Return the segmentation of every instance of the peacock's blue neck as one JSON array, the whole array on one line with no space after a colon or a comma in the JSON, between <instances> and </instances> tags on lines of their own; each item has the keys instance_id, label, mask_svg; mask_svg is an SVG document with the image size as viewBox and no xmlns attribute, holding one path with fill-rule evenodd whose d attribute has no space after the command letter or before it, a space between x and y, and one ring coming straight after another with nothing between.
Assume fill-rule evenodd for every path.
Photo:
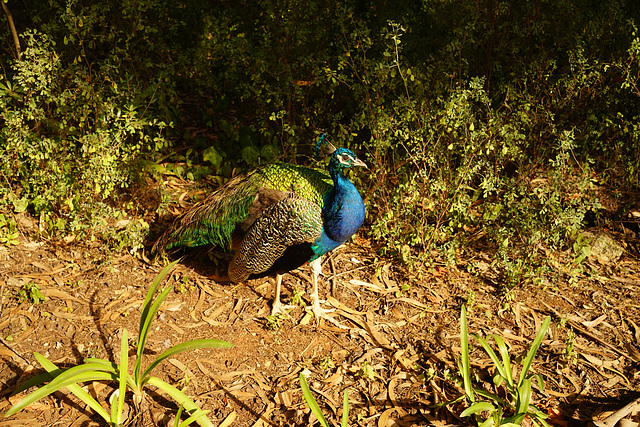
<instances>
[{"instance_id":1,"label":"peacock's blue neck","mask_svg":"<svg viewBox=\"0 0 640 427\"><path fill-rule=\"evenodd\" d=\"M330 171L334 184L333 188L325 194L323 206L323 231L320 237L311 245L315 255L311 260L315 259L324 254L336 248L342 244L358 230L364 222L365 214L365 210L363 201L357 189L344 175L341 170L336 171L335 169L330 167Z\"/></svg>"}]
</instances>

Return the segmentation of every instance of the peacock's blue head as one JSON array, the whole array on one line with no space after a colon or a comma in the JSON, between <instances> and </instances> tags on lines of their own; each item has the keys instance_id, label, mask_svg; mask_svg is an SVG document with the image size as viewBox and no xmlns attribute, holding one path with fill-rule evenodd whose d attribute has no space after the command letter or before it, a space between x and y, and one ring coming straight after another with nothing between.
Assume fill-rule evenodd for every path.
<instances>
[{"instance_id":1,"label":"peacock's blue head","mask_svg":"<svg viewBox=\"0 0 640 427\"><path fill-rule=\"evenodd\" d=\"M346 148L337 148L333 153L330 160L329 165L329 170L332 175L335 173L343 173L347 169L354 166L359 166L367 168L366 164L357 157L353 152Z\"/></svg>"}]
</instances>

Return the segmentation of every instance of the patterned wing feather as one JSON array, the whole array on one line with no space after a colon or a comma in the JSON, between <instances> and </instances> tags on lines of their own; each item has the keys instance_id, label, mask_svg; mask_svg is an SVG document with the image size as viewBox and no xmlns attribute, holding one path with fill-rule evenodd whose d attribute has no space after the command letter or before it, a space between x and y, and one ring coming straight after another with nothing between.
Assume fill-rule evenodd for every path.
<instances>
[{"instance_id":1,"label":"patterned wing feather","mask_svg":"<svg viewBox=\"0 0 640 427\"><path fill-rule=\"evenodd\" d=\"M228 268L229 278L233 281L242 281L247 279L251 276L265 272L284 254L287 248L305 243L310 244L320 236L323 227L322 212L320 206L293 193L289 193L287 197L269 207L252 225L244 237L242 244L235 254Z\"/></svg>"}]
</instances>

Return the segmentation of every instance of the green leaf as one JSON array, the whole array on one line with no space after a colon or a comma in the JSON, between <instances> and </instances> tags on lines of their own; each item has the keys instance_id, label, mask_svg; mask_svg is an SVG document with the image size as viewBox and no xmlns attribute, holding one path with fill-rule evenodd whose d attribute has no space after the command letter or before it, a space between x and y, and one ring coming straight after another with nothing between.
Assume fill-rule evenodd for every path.
<instances>
[{"instance_id":1,"label":"green leaf","mask_svg":"<svg viewBox=\"0 0 640 427\"><path fill-rule=\"evenodd\" d=\"M135 364L133 378L139 387L142 358L146 341L150 326L159 307L171 288L167 288L156 300L157 305L152 303L152 299L156 292L159 285L173 268L181 259L178 259L169 264L157 275L149 289L142 306L142 313L141 313L139 330Z\"/></svg>"},{"instance_id":2,"label":"green leaf","mask_svg":"<svg viewBox=\"0 0 640 427\"><path fill-rule=\"evenodd\" d=\"M493 417L490 417L480 424L479 425L478 427L491 427L495 425L496 423Z\"/></svg>"},{"instance_id":3,"label":"green leaf","mask_svg":"<svg viewBox=\"0 0 640 427\"><path fill-rule=\"evenodd\" d=\"M475 393L480 396L484 398L492 401L504 406L509 406L509 402L495 394L487 391L481 388L474 388Z\"/></svg>"},{"instance_id":4,"label":"green leaf","mask_svg":"<svg viewBox=\"0 0 640 427\"><path fill-rule=\"evenodd\" d=\"M112 375L96 369L98 365L90 364L83 364L64 370L51 381L47 384L42 386L15 404L4 416L7 417L14 414L27 406L52 393L66 387L77 396L98 413L106 420L111 420L109 415L94 399L78 386L78 383L90 381L109 380L113 379ZM59 368L42 356L36 353L36 358L45 369L56 372Z\"/></svg>"},{"instance_id":5,"label":"green leaf","mask_svg":"<svg viewBox=\"0 0 640 427\"><path fill-rule=\"evenodd\" d=\"M507 347L503 340L500 336L496 335L492 335L493 339L497 343L501 356L503 362L504 372L503 376L507 382L510 389L513 389L514 385L513 382L511 366L510 362L510 358Z\"/></svg>"},{"instance_id":6,"label":"green leaf","mask_svg":"<svg viewBox=\"0 0 640 427\"><path fill-rule=\"evenodd\" d=\"M538 388L541 393L544 392L544 381L541 374L534 374L532 378L535 378L537 382Z\"/></svg>"},{"instance_id":7,"label":"green leaf","mask_svg":"<svg viewBox=\"0 0 640 427\"><path fill-rule=\"evenodd\" d=\"M215 169L219 169L222 163L223 159L222 155L213 147L209 147L203 151L203 160L210 162Z\"/></svg>"},{"instance_id":8,"label":"green leaf","mask_svg":"<svg viewBox=\"0 0 640 427\"><path fill-rule=\"evenodd\" d=\"M164 352L155 359L144 372L142 376L143 379L148 376L155 367L164 360L174 355L185 351L204 348L229 348L234 346L234 344L225 341L213 339L200 339L198 340L192 340L175 345Z\"/></svg>"},{"instance_id":9,"label":"green leaf","mask_svg":"<svg viewBox=\"0 0 640 427\"><path fill-rule=\"evenodd\" d=\"M86 363L93 363L97 364L102 365L102 369L103 371L112 373L116 375L118 374L119 367L116 363L107 361L107 360L96 358L87 358L83 360Z\"/></svg>"},{"instance_id":10,"label":"green leaf","mask_svg":"<svg viewBox=\"0 0 640 427\"><path fill-rule=\"evenodd\" d=\"M180 405L183 405L189 414L200 417L196 420L199 425L205 427L214 427L210 420L206 416L198 415L198 411L202 411L186 394L169 384L156 377L147 377L148 384L156 387L166 393Z\"/></svg>"},{"instance_id":11,"label":"green leaf","mask_svg":"<svg viewBox=\"0 0 640 427\"><path fill-rule=\"evenodd\" d=\"M206 416L210 411L211 410L205 410L199 409L194 412L192 416L188 418L184 421L179 424L178 427L186 427L193 423L194 421L198 421L201 418ZM177 415L176 418L176 424L179 419L179 415Z\"/></svg>"},{"instance_id":12,"label":"green leaf","mask_svg":"<svg viewBox=\"0 0 640 427\"><path fill-rule=\"evenodd\" d=\"M260 157L267 161L271 161L275 159L279 153L279 150L277 146L268 144L262 147L260 151Z\"/></svg>"},{"instance_id":13,"label":"green leaf","mask_svg":"<svg viewBox=\"0 0 640 427\"><path fill-rule=\"evenodd\" d=\"M495 411L496 409L492 404L488 402L483 401L481 402L476 402L471 405L460 414L461 417L467 417L471 415L479 413L484 411L491 412Z\"/></svg>"},{"instance_id":14,"label":"green leaf","mask_svg":"<svg viewBox=\"0 0 640 427\"><path fill-rule=\"evenodd\" d=\"M259 156L260 156L260 152L255 146L251 145L244 147L241 152L241 156L243 160L248 164L246 165L252 166L256 164Z\"/></svg>"},{"instance_id":15,"label":"green leaf","mask_svg":"<svg viewBox=\"0 0 640 427\"><path fill-rule=\"evenodd\" d=\"M532 392L531 387L531 379L524 379L518 389L518 398L516 404L516 415L521 414L526 414L528 410Z\"/></svg>"},{"instance_id":16,"label":"green leaf","mask_svg":"<svg viewBox=\"0 0 640 427\"><path fill-rule=\"evenodd\" d=\"M67 386L67 389L74 394L80 399L108 422L110 422L107 411L88 393L78 385L76 384ZM46 369L51 373L61 370L56 365L49 361L43 356L40 355L40 358L36 357L39 363ZM105 375L109 375L106 372Z\"/></svg>"},{"instance_id":17,"label":"green leaf","mask_svg":"<svg viewBox=\"0 0 640 427\"><path fill-rule=\"evenodd\" d=\"M325 418L320 408L312 394L305 378L303 374L299 373L299 378L304 398L309 408L320 423L324 427L329 427L328 423Z\"/></svg>"},{"instance_id":18,"label":"green leaf","mask_svg":"<svg viewBox=\"0 0 640 427\"><path fill-rule=\"evenodd\" d=\"M52 372L45 372L34 377L28 380L21 384L13 391L12 395L17 394L34 386L37 386L47 381L51 380L56 376L63 372L63 369L59 368Z\"/></svg>"},{"instance_id":19,"label":"green leaf","mask_svg":"<svg viewBox=\"0 0 640 427\"><path fill-rule=\"evenodd\" d=\"M169 286L163 290L153 303L149 309L144 323L141 328L137 345L137 357L134 369L134 380L139 388L142 383L142 379L140 375L142 356L145 347L146 341L150 328L150 326L158 310L174 286Z\"/></svg>"},{"instance_id":20,"label":"green leaf","mask_svg":"<svg viewBox=\"0 0 640 427\"><path fill-rule=\"evenodd\" d=\"M341 427L348 427L348 391L345 389L343 401L343 409L341 423Z\"/></svg>"},{"instance_id":21,"label":"green leaf","mask_svg":"<svg viewBox=\"0 0 640 427\"><path fill-rule=\"evenodd\" d=\"M471 335L479 342L485 351L489 356L493 362L500 376L506 380L511 391L513 388L511 377L509 357L508 353L506 353L506 362L505 361L505 356L502 348L500 349L502 358L503 363L499 360L496 354L485 339L479 336L478 334L472 333ZM506 352L506 347L500 337L492 336L497 343L499 347L501 342L505 352Z\"/></svg>"},{"instance_id":22,"label":"green leaf","mask_svg":"<svg viewBox=\"0 0 640 427\"><path fill-rule=\"evenodd\" d=\"M122 425L122 418L124 407L124 401L127 389L128 359L128 334L126 328L123 328L122 334L120 359L119 374L119 391L117 405L112 405L112 417L116 425ZM114 414L114 407L116 408Z\"/></svg>"},{"instance_id":23,"label":"green leaf","mask_svg":"<svg viewBox=\"0 0 640 427\"><path fill-rule=\"evenodd\" d=\"M532 363L536 353L540 345L550 326L551 319L548 315L543 322L543 323L535 338L523 363L523 367L520 375L520 379L518 383L518 387L519 389L523 382L526 378L530 367Z\"/></svg>"},{"instance_id":24,"label":"green leaf","mask_svg":"<svg viewBox=\"0 0 640 427\"><path fill-rule=\"evenodd\" d=\"M469 344L466 311L466 304L463 304L461 312L460 325L461 353L461 361L460 368L464 386L465 393L470 402L474 402L475 398L471 380L471 373L469 355Z\"/></svg>"}]
</instances>

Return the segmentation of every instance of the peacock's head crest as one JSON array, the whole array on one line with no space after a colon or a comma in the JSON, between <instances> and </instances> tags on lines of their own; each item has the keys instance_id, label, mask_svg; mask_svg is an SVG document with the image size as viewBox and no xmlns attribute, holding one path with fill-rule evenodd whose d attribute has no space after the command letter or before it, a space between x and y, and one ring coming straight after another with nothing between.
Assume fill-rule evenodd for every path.
<instances>
[{"instance_id":1,"label":"peacock's head crest","mask_svg":"<svg viewBox=\"0 0 640 427\"><path fill-rule=\"evenodd\" d=\"M327 134L323 133L320 137L316 145L315 150L315 155L317 159L321 159L321 154L327 156L332 155L336 151L336 147L327 140Z\"/></svg>"}]
</instances>

